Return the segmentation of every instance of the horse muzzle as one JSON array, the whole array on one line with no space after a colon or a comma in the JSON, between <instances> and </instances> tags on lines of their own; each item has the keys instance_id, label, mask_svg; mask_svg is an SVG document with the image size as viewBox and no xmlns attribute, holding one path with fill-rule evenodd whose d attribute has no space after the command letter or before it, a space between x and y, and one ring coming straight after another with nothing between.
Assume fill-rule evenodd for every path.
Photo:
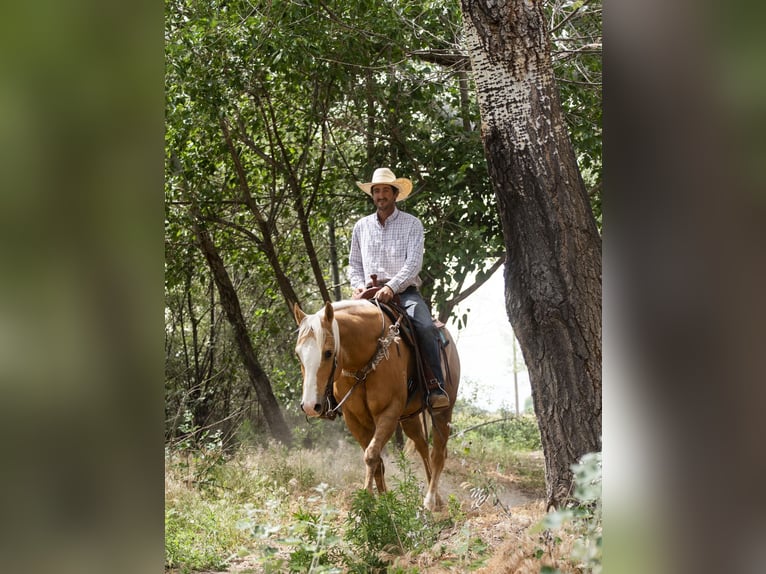
<instances>
[{"instance_id":1,"label":"horse muzzle","mask_svg":"<svg viewBox=\"0 0 766 574\"><path fill-rule=\"evenodd\" d=\"M310 404L306 404L302 401L300 404L301 410L308 416L314 417L318 417L322 415L322 405L319 403L317 403L312 406Z\"/></svg>"}]
</instances>

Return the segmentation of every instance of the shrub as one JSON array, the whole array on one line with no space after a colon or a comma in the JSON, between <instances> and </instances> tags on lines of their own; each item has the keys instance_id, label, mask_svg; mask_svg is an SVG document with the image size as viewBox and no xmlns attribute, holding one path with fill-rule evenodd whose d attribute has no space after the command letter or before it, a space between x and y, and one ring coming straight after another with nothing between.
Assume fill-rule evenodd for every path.
<instances>
[{"instance_id":1,"label":"shrub","mask_svg":"<svg viewBox=\"0 0 766 574\"><path fill-rule=\"evenodd\" d=\"M548 513L537 528L553 531L562 529L575 537L570 557L585 571L600 574L602 570L602 458L601 453L590 453L583 456L578 464L571 466L574 473L574 498L567 507Z\"/></svg>"},{"instance_id":2,"label":"shrub","mask_svg":"<svg viewBox=\"0 0 766 574\"><path fill-rule=\"evenodd\" d=\"M267 557L263 562L267 571L284 571L285 569L291 573L339 573L343 571L334 566L342 561L343 552L339 544L341 539L338 535L332 518L337 514L336 510L327 504L326 497L329 487L323 483L315 487L321 498L321 506L318 512L303 508L294 513L292 517L295 522L288 528L288 536L279 541L294 548L286 561ZM320 497L311 497L308 502L317 502Z\"/></svg>"},{"instance_id":3,"label":"shrub","mask_svg":"<svg viewBox=\"0 0 766 574\"><path fill-rule=\"evenodd\" d=\"M385 563L381 558L381 553L402 554L409 552L420 552L431 549L445 524L435 520L432 514L424 509L422 505L423 496L406 455L400 452L397 459L397 464L401 472L401 477L393 489L375 496L364 490L357 491L353 499L351 509L346 520L346 533L345 538L357 551L363 563L347 564L354 571L364 572L384 567ZM450 504L450 522L452 511L459 511L459 505Z\"/></svg>"},{"instance_id":4,"label":"shrub","mask_svg":"<svg viewBox=\"0 0 766 574\"><path fill-rule=\"evenodd\" d=\"M452 427L457 430L457 438L467 437L480 439L482 443L495 442L497 446L507 450L523 451L541 450L541 440L537 421L534 416L526 414L516 416L505 411L496 414L482 413L478 414L469 410L456 414Z\"/></svg>"}]
</instances>

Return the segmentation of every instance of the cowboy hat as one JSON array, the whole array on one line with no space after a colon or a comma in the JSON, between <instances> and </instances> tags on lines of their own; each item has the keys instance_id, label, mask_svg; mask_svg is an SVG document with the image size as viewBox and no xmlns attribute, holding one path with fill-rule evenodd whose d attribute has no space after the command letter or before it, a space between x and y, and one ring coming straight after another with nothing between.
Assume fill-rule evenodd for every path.
<instances>
[{"instance_id":1,"label":"cowboy hat","mask_svg":"<svg viewBox=\"0 0 766 574\"><path fill-rule=\"evenodd\" d=\"M371 182L366 183L356 182L357 186L368 195L372 196L372 186L380 184L385 184L397 188L399 191L396 201L398 202L407 198L410 194L412 190L412 183L410 179L404 178L397 178L389 168L379 168L374 171Z\"/></svg>"}]
</instances>

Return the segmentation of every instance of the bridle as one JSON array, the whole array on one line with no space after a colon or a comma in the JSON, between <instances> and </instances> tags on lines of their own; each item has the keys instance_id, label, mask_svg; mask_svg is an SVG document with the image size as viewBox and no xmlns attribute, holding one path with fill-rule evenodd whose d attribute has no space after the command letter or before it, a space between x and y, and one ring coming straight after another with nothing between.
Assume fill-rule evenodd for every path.
<instances>
[{"instance_id":1,"label":"bridle","mask_svg":"<svg viewBox=\"0 0 766 574\"><path fill-rule=\"evenodd\" d=\"M319 417L334 420L336 416L336 411L339 406L335 408L331 408L331 399L333 391L335 373L337 368L337 352L334 352L333 365L325 387L325 392L324 394Z\"/></svg>"}]
</instances>

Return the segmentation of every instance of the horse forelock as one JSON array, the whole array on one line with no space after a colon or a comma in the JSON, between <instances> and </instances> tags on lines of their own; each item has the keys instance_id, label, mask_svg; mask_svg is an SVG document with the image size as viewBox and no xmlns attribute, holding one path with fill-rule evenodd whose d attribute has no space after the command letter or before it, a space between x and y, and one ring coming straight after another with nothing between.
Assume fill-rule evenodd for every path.
<instances>
[{"instance_id":1,"label":"horse forelock","mask_svg":"<svg viewBox=\"0 0 766 574\"><path fill-rule=\"evenodd\" d=\"M313 337L317 345L317 349L321 351L324 346L326 336L326 332L322 323L322 316L325 310L321 309L317 313L305 316L299 327L297 347L301 347L305 344L308 337ZM331 329L334 341L334 349L337 354L339 348L339 330L337 321L333 318Z\"/></svg>"}]
</instances>

